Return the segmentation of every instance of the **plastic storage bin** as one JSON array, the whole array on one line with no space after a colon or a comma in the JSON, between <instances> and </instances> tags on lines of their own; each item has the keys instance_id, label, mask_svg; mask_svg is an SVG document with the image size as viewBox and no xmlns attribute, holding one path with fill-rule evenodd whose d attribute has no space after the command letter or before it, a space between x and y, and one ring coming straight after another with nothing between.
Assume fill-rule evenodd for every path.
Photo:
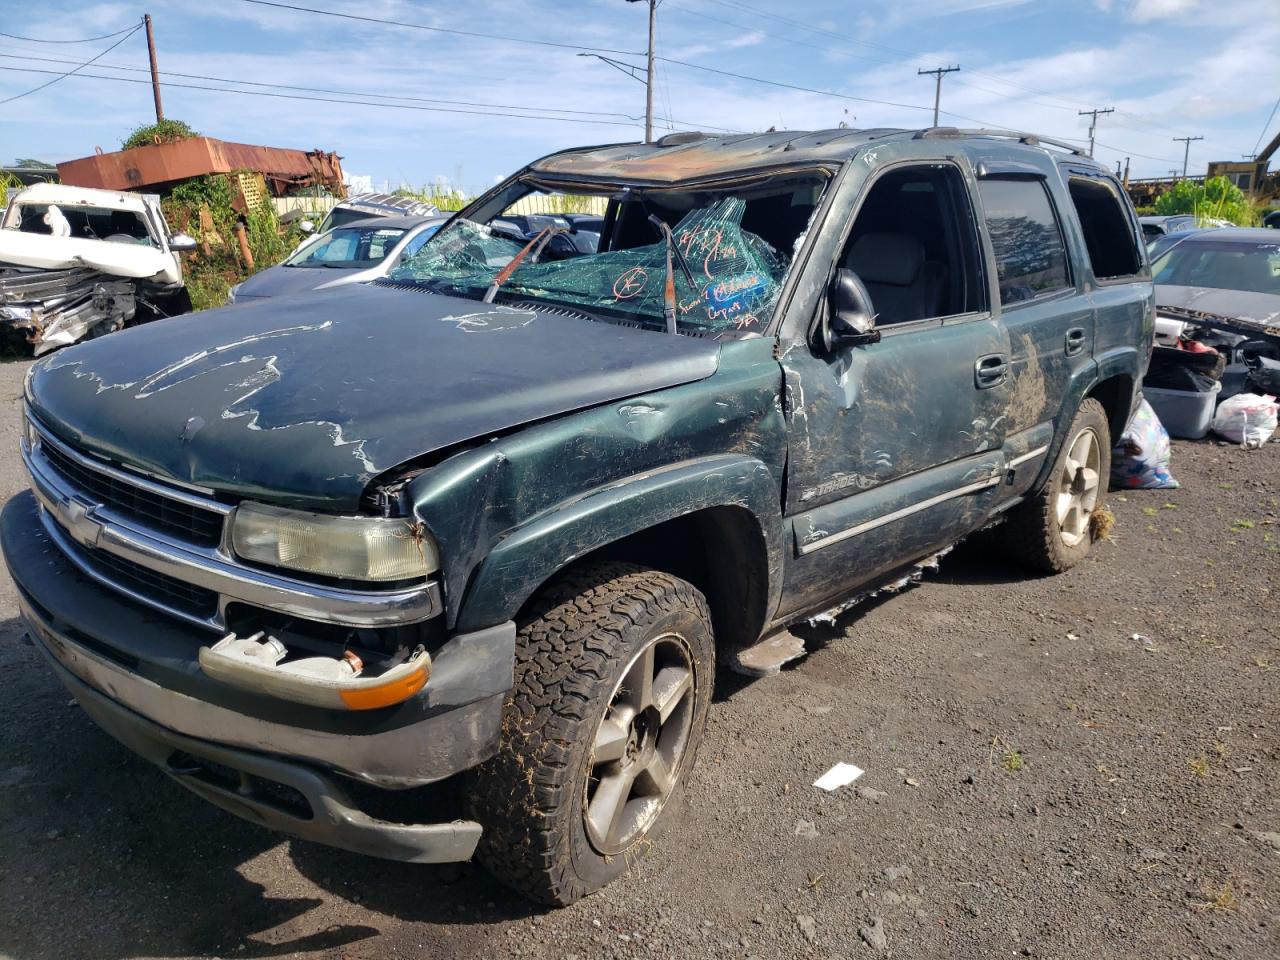
<instances>
[{"instance_id":1,"label":"plastic storage bin","mask_svg":"<svg viewBox=\"0 0 1280 960\"><path fill-rule=\"evenodd\" d=\"M1171 436L1188 439L1201 439L1207 434L1213 417L1221 383L1214 383L1211 390L1203 392L1182 391L1143 386L1143 394Z\"/></svg>"}]
</instances>

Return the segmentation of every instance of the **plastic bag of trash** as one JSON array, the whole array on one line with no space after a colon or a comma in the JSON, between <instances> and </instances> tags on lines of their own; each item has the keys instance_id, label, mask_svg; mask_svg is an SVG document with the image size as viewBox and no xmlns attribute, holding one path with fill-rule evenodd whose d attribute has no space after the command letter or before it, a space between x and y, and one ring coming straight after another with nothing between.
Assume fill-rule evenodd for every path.
<instances>
[{"instance_id":1,"label":"plastic bag of trash","mask_svg":"<svg viewBox=\"0 0 1280 960\"><path fill-rule=\"evenodd\" d=\"M1241 393L1227 399L1218 406L1212 424L1213 431L1228 440L1250 447L1262 446L1276 432L1279 406L1274 396L1249 393Z\"/></svg>"},{"instance_id":2,"label":"plastic bag of trash","mask_svg":"<svg viewBox=\"0 0 1280 960\"><path fill-rule=\"evenodd\" d=\"M1171 447L1169 435L1149 403L1144 399L1136 410L1122 436L1113 448L1111 472L1111 481L1113 486L1131 489L1157 489L1176 488L1180 485L1169 473Z\"/></svg>"}]
</instances>

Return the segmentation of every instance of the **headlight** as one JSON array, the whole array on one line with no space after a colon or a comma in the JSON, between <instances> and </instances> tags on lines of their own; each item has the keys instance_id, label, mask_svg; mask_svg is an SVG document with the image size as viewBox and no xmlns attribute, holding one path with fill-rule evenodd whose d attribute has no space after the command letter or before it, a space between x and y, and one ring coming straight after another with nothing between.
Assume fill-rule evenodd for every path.
<instances>
[{"instance_id":1,"label":"headlight","mask_svg":"<svg viewBox=\"0 0 1280 960\"><path fill-rule=\"evenodd\" d=\"M392 581L421 578L440 568L436 545L420 525L407 519L335 516L283 509L255 503L244 503L236 508L232 525L232 544L235 554L244 559L319 575L353 580Z\"/></svg>"}]
</instances>

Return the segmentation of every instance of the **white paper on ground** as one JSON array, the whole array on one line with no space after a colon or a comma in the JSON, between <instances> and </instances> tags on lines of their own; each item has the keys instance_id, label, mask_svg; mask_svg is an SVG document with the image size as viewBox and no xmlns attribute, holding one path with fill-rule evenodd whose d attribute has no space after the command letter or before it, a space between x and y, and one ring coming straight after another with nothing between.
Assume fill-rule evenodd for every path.
<instances>
[{"instance_id":1,"label":"white paper on ground","mask_svg":"<svg viewBox=\"0 0 1280 960\"><path fill-rule=\"evenodd\" d=\"M854 781L864 774L864 770L852 764L839 762L814 782L813 786L828 791L833 791Z\"/></svg>"}]
</instances>

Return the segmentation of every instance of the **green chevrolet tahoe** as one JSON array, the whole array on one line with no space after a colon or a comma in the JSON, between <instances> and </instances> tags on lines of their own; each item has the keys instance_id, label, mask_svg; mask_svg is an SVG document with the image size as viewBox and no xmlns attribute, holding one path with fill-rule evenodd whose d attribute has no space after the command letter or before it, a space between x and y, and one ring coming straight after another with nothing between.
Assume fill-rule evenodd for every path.
<instances>
[{"instance_id":1,"label":"green chevrolet tahoe","mask_svg":"<svg viewBox=\"0 0 1280 960\"><path fill-rule=\"evenodd\" d=\"M383 280L167 320L63 349L34 364L26 385L23 455L33 486L3 510L3 548L30 635L60 679L101 727L212 803L274 829L371 855L418 863L479 859L503 881L539 902L565 904L604 886L651 846L696 758L718 665L765 673L788 625L847 607L988 524L1033 569L1063 572L1089 552L1113 442L1129 419L1153 339L1152 285L1134 210L1111 173L1077 150L1026 134L934 128L668 136L657 142L569 150L537 160L463 209L422 249ZM542 218L525 234L511 218L531 210L590 210L601 219Z\"/></svg>"}]
</instances>

